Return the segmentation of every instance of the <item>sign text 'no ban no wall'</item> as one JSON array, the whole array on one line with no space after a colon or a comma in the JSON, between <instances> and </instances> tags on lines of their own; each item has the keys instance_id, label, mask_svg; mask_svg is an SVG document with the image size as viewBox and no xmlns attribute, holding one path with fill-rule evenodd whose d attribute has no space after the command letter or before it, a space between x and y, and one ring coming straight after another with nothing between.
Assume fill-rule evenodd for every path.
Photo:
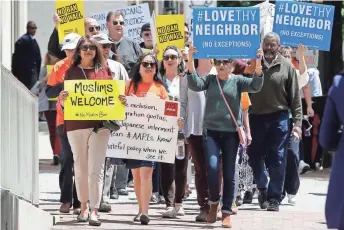
<instances>
[{"instance_id":1,"label":"sign text 'no ban no wall'","mask_svg":"<svg viewBox=\"0 0 344 230\"><path fill-rule=\"evenodd\" d=\"M301 43L305 45L310 49L329 51L330 47L333 23L334 11L334 6L319 4L296 2L292 2L276 1L275 13L273 31L280 35L282 45L294 46L297 47Z\"/></svg>"},{"instance_id":2,"label":"sign text 'no ban no wall'","mask_svg":"<svg viewBox=\"0 0 344 230\"><path fill-rule=\"evenodd\" d=\"M260 45L260 14L259 9L252 7L220 7L216 8L193 8L193 36L194 44L198 51L195 55L195 58L256 58L256 52Z\"/></svg>"}]
</instances>

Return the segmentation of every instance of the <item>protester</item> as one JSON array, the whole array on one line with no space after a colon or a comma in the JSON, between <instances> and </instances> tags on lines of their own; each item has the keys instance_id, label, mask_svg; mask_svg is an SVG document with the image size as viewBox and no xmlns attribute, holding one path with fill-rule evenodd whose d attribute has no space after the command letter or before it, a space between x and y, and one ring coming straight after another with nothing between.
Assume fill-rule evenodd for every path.
<instances>
[{"instance_id":1,"label":"protester","mask_svg":"<svg viewBox=\"0 0 344 230\"><path fill-rule=\"evenodd\" d=\"M300 139L291 134L288 139L287 155L285 180L284 185L282 199L282 201L287 193L289 204L295 205L296 201L296 195L299 189L300 184L299 173L299 167L300 157L299 153ZM307 49L303 44L299 44L298 48L299 52L299 56L300 62L299 64L300 72L297 68L296 70L298 78L298 84L300 89L304 89L307 85L309 80L309 76L307 71L307 67L304 55ZM280 52L284 57L288 59L292 62L292 47L281 47ZM308 115L314 116L314 112L312 108L311 101L311 97L309 93L307 87L306 102L311 105L307 107ZM293 127L293 121L291 113L289 122L290 128L290 131ZM307 164L302 167L307 167Z\"/></svg>"},{"instance_id":2,"label":"protester","mask_svg":"<svg viewBox=\"0 0 344 230\"><path fill-rule=\"evenodd\" d=\"M197 195L197 202L200 207L200 211L195 220L199 222L206 222L206 217L209 210L208 200L209 196L208 191L207 177L204 148L202 140L203 124L203 120L205 109L205 92L197 92L187 88L187 78L184 78L181 87L180 103L181 107L181 116L185 121L184 130L183 128L184 135L187 139L189 150L191 154L195 172L195 184ZM216 75L216 70L209 59L194 59L196 71L201 76L205 76L211 73Z\"/></svg>"},{"instance_id":3,"label":"protester","mask_svg":"<svg viewBox=\"0 0 344 230\"><path fill-rule=\"evenodd\" d=\"M143 40L144 41L139 44L141 48L143 53L150 52L152 52L153 48L153 40L151 32L151 28L150 23L146 23L141 27L141 31L140 36Z\"/></svg>"},{"instance_id":4,"label":"protester","mask_svg":"<svg viewBox=\"0 0 344 230\"><path fill-rule=\"evenodd\" d=\"M289 123L289 109L291 110L293 121L293 127L292 134L299 139L301 136L302 111L299 88L296 70L293 67L289 60L288 60L278 53L280 46L280 39L278 34L271 32L265 35L262 46L264 53L263 64L264 84L260 92L251 95L252 106L250 112L250 122L252 138L252 144L248 150L248 154L250 158L250 165L252 168L255 182L259 191L259 195L258 199L261 209L266 209L269 211L279 211L279 207L282 197L286 166L286 156L285 152L290 134ZM269 172L270 180L268 180L265 164Z\"/></svg>"},{"instance_id":5,"label":"protester","mask_svg":"<svg viewBox=\"0 0 344 230\"><path fill-rule=\"evenodd\" d=\"M140 57L139 61L139 65L137 69L134 73L134 75L130 82L127 84L126 91L126 96L134 95L140 97L148 95L146 94L151 94L155 95L160 98L166 100L168 99L168 95L163 84L158 76L158 69L157 71L158 61L153 53L145 53ZM134 221L139 221L146 226L150 221L148 214L149 203L152 193L152 175L155 162L150 161L136 160L127 160L126 165L132 172L134 180L134 187L139 206L139 213L135 216ZM181 128L182 124L181 120L178 121L179 128Z\"/></svg>"},{"instance_id":6,"label":"protester","mask_svg":"<svg viewBox=\"0 0 344 230\"><path fill-rule=\"evenodd\" d=\"M61 51L60 46L59 36L58 33L58 29L57 29L60 22L60 19L57 13L54 13L53 19L55 26L53 31L49 39L48 46L48 53L51 55L56 57L60 59L64 59L66 57L65 53ZM98 23L95 19L86 16L85 21L85 34L90 36L98 34L100 31L100 27Z\"/></svg>"},{"instance_id":7,"label":"protester","mask_svg":"<svg viewBox=\"0 0 344 230\"><path fill-rule=\"evenodd\" d=\"M109 33L109 37L114 41L113 50L115 45L117 49L117 54L119 57L119 61L123 64L127 71L130 78L133 77L134 72L134 68L139 58L142 54L142 50L138 44L132 40L124 36L124 14L119 11L115 12L111 11L107 14L106 21L106 25L108 29Z\"/></svg>"},{"instance_id":8,"label":"protester","mask_svg":"<svg viewBox=\"0 0 344 230\"><path fill-rule=\"evenodd\" d=\"M256 68L255 78L246 78L239 76L231 75L235 67L231 60L214 60L218 75L212 76L199 77L194 67L193 54L198 50L190 44L188 68L188 86L191 90L198 91L202 91L207 90L206 99L206 106L204 118L204 125L205 129L203 134L207 166L210 209L206 220L210 223L215 223L220 198L219 183L219 156L221 150L223 157L223 181L224 185L223 190L222 223L223 227L232 227L230 217L232 210L231 206L234 198L234 187L235 181L234 177L235 171L235 164L239 140L236 124L233 119L237 119L241 124L241 117L240 100L242 92L258 92L263 85L263 81L261 69ZM232 119L229 111L231 109L236 117ZM225 98L220 95L224 90ZM226 106L228 100L230 108ZM259 51L256 54L261 55Z\"/></svg>"},{"instance_id":9,"label":"protester","mask_svg":"<svg viewBox=\"0 0 344 230\"><path fill-rule=\"evenodd\" d=\"M184 216L185 214L182 204L185 193L185 188L187 180L187 169L189 158L188 151L185 151L185 156L182 160L175 159L175 164L161 163L161 184L166 206L166 211L161 215L165 218L176 218L177 215ZM161 62L159 71L170 100L179 101L180 95L181 75L183 77L185 68L181 53L175 46L167 46L163 52L163 61Z\"/></svg>"},{"instance_id":10,"label":"protester","mask_svg":"<svg viewBox=\"0 0 344 230\"><path fill-rule=\"evenodd\" d=\"M343 181L344 173L344 156L343 152L344 140L343 130L339 134L340 125L343 129L344 119L344 105L342 101L344 97L344 83L343 72L339 75L335 76L327 99L319 137L321 146L326 149L334 149L336 150L333 161L327 195L325 210L325 214L328 228L342 230L344 229L344 199L343 195L344 185Z\"/></svg>"},{"instance_id":11,"label":"protester","mask_svg":"<svg viewBox=\"0 0 344 230\"><path fill-rule=\"evenodd\" d=\"M56 125L61 144L62 152L60 156L61 166L59 177L59 183L61 192L60 197L61 206L59 211L62 213L69 213L72 205L75 213L73 214L80 215L80 201L78 200L75 182L73 181L74 171L74 165L73 154L67 135L64 122L64 115L59 101L57 101L56 106L57 113L56 118ZM47 97L52 101L56 101L56 99L62 90L62 84L64 80L65 74L68 69L71 65L73 61L73 55L78 42L81 36L75 33L69 33L64 39L62 50L66 54L66 58L60 61L53 66L52 72L48 79L46 91Z\"/></svg>"},{"instance_id":12,"label":"protester","mask_svg":"<svg viewBox=\"0 0 344 230\"><path fill-rule=\"evenodd\" d=\"M35 36L37 30L37 26L35 22L29 21L26 27L26 33L17 40L14 47L14 52L12 58L12 73L26 88L30 90L36 83L38 79L40 73L41 63L42 62L41 57L40 49L38 44L34 36Z\"/></svg>"},{"instance_id":13,"label":"protester","mask_svg":"<svg viewBox=\"0 0 344 230\"><path fill-rule=\"evenodd\" d=\"M66 120L65 125L69 141L73 152L75 171L76 189L77 187L78 197L81 203L81 214L77 217L78 222L88 222L92 226L100 226L101 222L98 218L98 210L102 195L101 193L103 185L103 174L105 158L107 148L107 144L110 136L110 130L103 127L101 121L89 120ZM103 56L98 43L92 38L87 36L80 39L76 47L73 58L73 65L66 71L65 80L107 80L112 79L110 71ZM63 108L64 102L68 96L68 91L61 91L59 101ZM119 99L125 104L125 97L120 95ZM89 214L88 204L87 206L88 199L90 202L91 213Z\"/></svg>"},{"instance_id":14,"label":"protester","mask_svg":"<svg viewBox=\"0 0 344 230\"><path fill-rule=\"evenodd\" d=\"M56 118L57 114L56 109L56 101L49 101L46 93L47 83L49 76L47 72L48 65L52 66L58 62L58 59L54 58L47 53L45 56L44 65L41 69L40 74L39 81L37 82L39 87L39 112L43 112L47 122L49 133L50 142L53 152L53 158L52 165L59 165L59 156L61 151L60 142L56 126Z\"/></svg>"},{"instance_id":15,"label":"protester","mask_svg":"<svg viewBox=\"0 0 344 230\"><path fill-rule=\"evenodd\" d=\"M99 210L101 212L111 212L111 206L109 203L109 198L113 198L118 199L118 194L116 190L115 183L117 176L117 170L116 159L107 158L105 159L104 174L104 178L103 193L101 202ZM93 36L93 38L99 43L104 57L111 72L111 75L114 80L123 80L127 81L129 78L127 73L123 65L116 61L110 59L111 46L113 42L109 40L108 35L101 33Z\"/></svg>"}]
</instances>

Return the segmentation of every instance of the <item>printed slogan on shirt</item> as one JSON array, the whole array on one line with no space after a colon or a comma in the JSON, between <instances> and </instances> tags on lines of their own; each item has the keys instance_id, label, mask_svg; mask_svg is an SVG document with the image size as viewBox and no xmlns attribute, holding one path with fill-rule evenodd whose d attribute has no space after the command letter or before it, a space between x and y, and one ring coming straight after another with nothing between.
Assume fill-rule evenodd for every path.
<instances>
[{"instance_id":1,"label":"printed slogan on shirt","mask_svg":"<svg viewBox=\"0 0 344 230\"><path fill-rule=\"evenodd\" d=\"M70 93L65 102L65 110L64 112L65 120L125 120L125 106L120 102L118 98L120 94L124 95L125 83L126 82L117 80L68 80L64 82L65 90Z\"/></svg>"},{"instance_id":2,"label":"printed slogan on shirt","mask_svg":"<svg viewBox=\"0 0 344 230\"><path fill-rule=\"evenodd\" d=\"M334 14L334 6L319 4L296 2L276 1L273 31L280 35L282 45L294 46L297 47L301 43L311 49L326 51L329 51L330 48L332 31Z\"/></svg>"},{"instance_id":3,"label":"printed slogan on shirt","mask_svg":"<svg viewBox=\"0 0 344 230\"><path fill-rule=\"evenodd\" d=\"M252 7L220 7L216 8L193 8L193 36L194 44L198 51L195 55L195 58L256 58L256 52L260 45L260 12L258 8Z\"/></svg>"},{"instance_id":4,"label":"printed slogan on shirt","mask_svg":"<svg viewBox=\"0 0 344 230\"><path fill-rule=\"evenodd\" d=\"M73 32L83 36L85 35L84 14L84 2L81 0L68 1L64 1L56 0L56 11L59 16L60 20L58 27L59 42L62 43L65 36Z\"/></svg>"},{"instance_id":5,"label":"printed slogan on shirt","mask_svg":"<svg viewBox=\"0 0 344 230\"><path fill-rule=\"evenodd\" d=\"M174 164L177 145L178 128L177 124L179 104L178 102L169 102L152 96L142 97L137 97L127 96L126 119L123 123L125 125L119 130L112 134L108 143L107 157L153 161L170 163Z\"/></svg>"},{"instance_id":6,"label":"printed slogan on shirt","mask_svg":"<svg viewBox=\"0 0 344 230\"><path fill-rule=\"evenodd\" d=\"M178 48L183 49L185 44L184 39L184 15L157 15L156 18L156 37L157 47L159 51L158 60L162 60L162 57L164 49L168 46L175 46Z\"/></svg>"}]
</instances>

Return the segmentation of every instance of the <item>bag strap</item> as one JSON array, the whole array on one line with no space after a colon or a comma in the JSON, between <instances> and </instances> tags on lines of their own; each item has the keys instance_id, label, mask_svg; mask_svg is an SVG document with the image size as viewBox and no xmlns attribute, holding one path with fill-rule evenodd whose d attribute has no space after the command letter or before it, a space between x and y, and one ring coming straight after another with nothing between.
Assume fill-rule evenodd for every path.
<instances>
[{"instance_id":1,"label":"bag strap","mask_svg":"<svg viewBox=\"0 0 344 230\"><path fill-rule=\"evenodd\" d=\"M225 97L221 86L217 76L215 76L217 81L218 86L223 99L227 107L234 122L238 130L240 127L230 107Z\"/></svg>"}]
</instances>

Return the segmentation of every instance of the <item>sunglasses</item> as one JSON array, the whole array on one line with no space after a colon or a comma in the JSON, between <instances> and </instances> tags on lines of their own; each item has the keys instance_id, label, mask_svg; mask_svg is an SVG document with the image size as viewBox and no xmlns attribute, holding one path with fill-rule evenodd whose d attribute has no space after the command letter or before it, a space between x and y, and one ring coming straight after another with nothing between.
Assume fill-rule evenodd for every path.
<instances>
[{"instance_id":1,"label":"sunglasses","mask_svg":"<svg viewBox=\"0 0 344 230\"><path fill-rule=\"evenodd\" d=\"M156 66L156 63L148 62L143 62L141 63L143 67L147 68L148 67L152 67L152 68Z\"/></svg>"},{"instance_id":2,"label":"sunglasses","mask_svg":"<svg viewBox=\"0 0 344 230\"><path fill-rule=\"evenodd\" d=\"M214 60L214 64L217 66L220 66L222 63L225 67L226 66L234 61L231 59L227 59L229 60Z\"/></svg>"},{"instance_id":3,"label":"sunglasses","mask_svg":"<svg viewBox=\"0 0 344 230\"><path fill-rule=\"evenodd\" d=\"M102 46L104 49L108 49L111 48L111 44L102 44Z\"/></svg>"},{"instance_id":4,"label":"sunglasses","mask_svg":"<svg viewBox=\"0 0 344 230\"><path fill-rule=\"evenodd\" d=\"M167 61L171 59L171 60L175 60L179 57L176 55L165 55L164 54L163 59Z\"/></svg>"},{"instance_id":5,"label":"sunglasses","mask_svg":"<svg viewBox=\"0 0 344 230\"><path fill-rule=\"evenodd\" d=\"M97 46L96 48L96 45L83 45L79 48L83 51L91 50L92 51L96 50Z\"/></svg>"},{"instance_id":6,"label":"sunglasses","mask_svg":"<svg viewBox=\"0 0 344 230\"><path fill-rule=\"evenodd\" d=\"M124 25L124 21L113 21L113 25L119 25L117 24Z\"/></svg>"},{"instance_id":7,"label":"sunglasses","mask_svg":"<svg viewBox=\"0 0 344 230\"><path fill-rule=\"evenodd\" d=\"M92 26L94 27L90 27L88 28L89 32L94 32L96 29L96 31L100 31L100 26Z\"/></svg>"}]
</instances>

